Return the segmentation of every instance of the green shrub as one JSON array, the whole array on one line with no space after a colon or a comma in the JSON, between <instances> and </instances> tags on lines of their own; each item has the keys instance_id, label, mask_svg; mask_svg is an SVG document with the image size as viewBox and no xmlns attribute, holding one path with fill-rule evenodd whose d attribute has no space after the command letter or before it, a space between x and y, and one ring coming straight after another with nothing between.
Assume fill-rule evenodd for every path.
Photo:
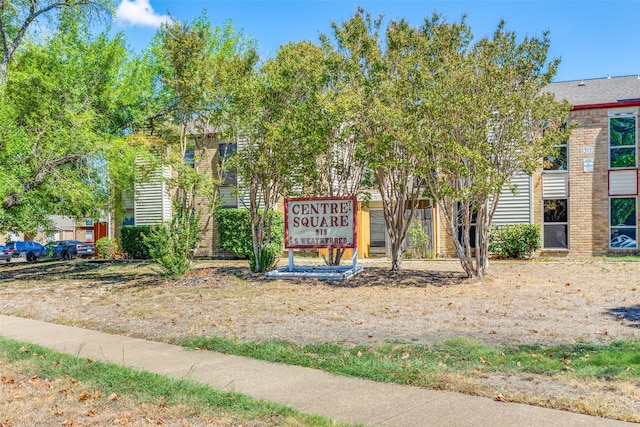
<instances>
[{"instance_id":1,"label":"green shrub","mask_svg":"<svg viewBox=\"0 0 640 427\"><path fill-rule=\"evenodd\" d=\"M490 236L489 252L500 257L510 259L515 259L530 258L535 251L541 248L541 231L539 226L531 224L513 224L515 225L497 226L492 228Z\"/></svg>"},{"instance_id":2,"label":"green shrub","mask_svg":"<svg viewBox=\"0 0 640 427\"><path fill-rule=\"evenodd\" d=\"M407 231L410 240L410 244L408 254L412 258L414 257L424 259L433 258L431 247L430 237L426 229L421 224L419 219L413 218Z\"/></svg>"},{"instance_id":3,"label":"green shrub","mask_svg":"<svg viewBox=\"0 0 640 427\"><path fill-rule=\"evenodd\" d=\"M215 214L218 229L219 241L219 248L223 250L248 259L250 264L251 271L267 271L274 268L282 251L284 240L284 220L282 212L276 211L273 212L272 228L270 237L270 241L267 249L259 253L259 259L257 265L253 250L253 239L251 231L251 223L250 212L246 209L218 209Z\"/></svg>"},{"instance_id":4,"label":"green shrub","mask_svg":"<svg viewBox=\"0 0 640 427\"><path fill-rule=\"evenodd\" d=\"M119 252L119 246L117 241L118 240L106 237L102 237L95 244L98 254L99 259L115 259Z\"/></svg>"},{"instance_id":5,"label":"green shrub","mask_svg":"<svg viewBox=\"0 0 640 427\"><path fill-rule=\"evenodd\" d=\"M183 209L176 209L172 221L159 225L153 226L148 234L143 235L144 244L148 247L151 258L159 264L164 270L162 273L166 276L174 278L184 275L190 270L192 263L194 249L199 240L200 230L199 224L200 216L194 213L190 213Z\"/></svg>"},{"instance_id":6,"label":"green shrub","mask_svg":"<svg viewBox=\"0 0 640 427\"><path fill-rule=\"evenodd\" d=\"M143 236L148 235L151 231L151 226L123 226L121 229L121 247L122 251L128 258L135 259L150 259L152 258L149 252L149 248L144 244Z\"/></svg>"},{"instance_id":7,"label":"green shrub","mask_svg":"<svg viewBox=\"0 0 640 427\"><path fill-rule=\"evenodd\" d=\"M217 226L219 241L219 247L220 249L242 257L249 257L253 252L252 236L251 231L249 210L243 209L219 209L215 211L215 217Z\"/></svg>"}]
</instances>

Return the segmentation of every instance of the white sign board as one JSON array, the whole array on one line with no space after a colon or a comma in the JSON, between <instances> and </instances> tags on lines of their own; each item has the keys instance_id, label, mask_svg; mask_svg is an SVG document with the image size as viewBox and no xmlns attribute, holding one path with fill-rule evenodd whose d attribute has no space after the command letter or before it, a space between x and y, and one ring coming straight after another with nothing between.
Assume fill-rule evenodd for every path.
<instances>
[{"instance_id":1,"label":"white sign board","mask_svg":"<svg viewBox=\"0 0 640 427\"><path fill-rule=\"evenodd\" d=\"M583 159L583 172L594 172L594 159L592 158L587 158Z\"/></svg>"},{"instance_id":2,"label":"white sign board","mask_svg":"<svg viewBox=\"0 0 640 427\"><path fill-rule=\"evenodd\" d=\"M325 247L342 248L355 248L357 244L357 199L353 197L338 197L334 198L288 198L284 199L285 221L285 248L289 249L296 248L321 248Z\"/></svg>"}]
</instances>

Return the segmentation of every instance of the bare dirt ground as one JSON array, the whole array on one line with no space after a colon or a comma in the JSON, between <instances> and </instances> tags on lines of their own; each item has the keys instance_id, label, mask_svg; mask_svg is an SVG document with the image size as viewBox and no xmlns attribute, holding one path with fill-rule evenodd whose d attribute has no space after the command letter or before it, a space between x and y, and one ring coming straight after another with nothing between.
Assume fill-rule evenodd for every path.
<instances>
[{"instance_id":1,"label":"bare dirt ground","mask_svg":"<svg viewBox=\"0 0 640 427\"><path fill-rule=\"evenodd\" d=\"M196 335L217 335L252 340L282 339L299 343L335 342L349 344L375 344L383 340L398 340L429 344L450 338L465 337L488 345L606 343L619 339L640 339L640 263L597 258L582 260L493 261L488 277L481 280L466 280L458 262L453 260L405 261L403 272L392 274L386 261L365 260L363 273L347 281L329 283L310 280L265 280L264 276L251 273L244 261L202 261L187 277L174 281L163 280L148 264L132 263L68 262L0 265L0 313L161 341ZM525 378L486 374L451 388L489 396L506 395L508 399L636 421L640 421L640 387L627 384L569 382L529 375Z\"/></svg>"}]
</instances>

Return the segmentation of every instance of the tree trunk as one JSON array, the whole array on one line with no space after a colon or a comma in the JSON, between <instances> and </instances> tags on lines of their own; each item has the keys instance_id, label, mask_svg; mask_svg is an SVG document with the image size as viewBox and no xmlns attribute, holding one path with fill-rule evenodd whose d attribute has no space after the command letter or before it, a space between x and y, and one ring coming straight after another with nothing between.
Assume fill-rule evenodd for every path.
<instances>
[{"instance_id":1,"label":"tree trunk","mask_svg":"<svg viewBox=\"0 0 640 427\"><path fill-rule=\"evenodd\" d=\"M2 88L6 82L7 79L7 75L8 61L3 59L0 63L0 88Z\"/></svg>"},{"instance_id":2,"label":"tree trunk","mask_svg":"<svg viewBox=\"0 0 640 427\"><path fill-rule=\"evenodd\" d=\"M392 241L391 244L391 254L392 260L391 271L396 272L400 271L402 267L402 242Z\"/></svg>"}]
</instances>

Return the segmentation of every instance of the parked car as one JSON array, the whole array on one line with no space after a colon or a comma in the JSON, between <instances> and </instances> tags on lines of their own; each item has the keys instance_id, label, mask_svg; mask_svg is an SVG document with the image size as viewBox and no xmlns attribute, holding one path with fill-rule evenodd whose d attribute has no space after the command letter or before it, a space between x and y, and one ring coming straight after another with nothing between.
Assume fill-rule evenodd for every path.
<instances>
[{"instance_id":1,"label":"parked car","mask_svg":"<svg viewBox=\"0 0 640 427\"><path fill-rule=\"evenodd\" d=\"M29 241L16 241L8 243L5 247L9 249L12 254L12 258L21 257L25 258L29 262L34 262L38 259L46 256L47 252L43 245L37 242Z\"/></svg>"},{"instance_id":2,"label":"parked car","mask_svg":"<svg viewBox=\"0 0 640 427\"><path fill-rule=\"evenodd\" d=\"M72 256L76 257L87 258L91 258L95 256L95 249L94 245L89 243L85 243L75 240L62 240L53 242L54 243L72 246L71 252Z\"/></svg>"},{"instance_id":3,"label":"parked car","mask_svg":"<svg viewBox=\"0 0 640 427\"><path fill-rule=\"evenodd\" d=\"M4 260L9 263L12 258L13 254L13 253L12 249L6 246L0 246L0 260Z\"/></svg>"},{"instance_id":4,"label":"parked car","mask_svg":"<svg viewBox=\"0 0 640 427\"><path fill-rule=\"evenodd\" d=\"M54 241L55 242L50 242L45 245L46 253L46 257L50 259L59 259L65 261L73 259L76 251L75 245L69 244L65 244L64 242L60 242Z\"/></svg>"}]
</instances>

